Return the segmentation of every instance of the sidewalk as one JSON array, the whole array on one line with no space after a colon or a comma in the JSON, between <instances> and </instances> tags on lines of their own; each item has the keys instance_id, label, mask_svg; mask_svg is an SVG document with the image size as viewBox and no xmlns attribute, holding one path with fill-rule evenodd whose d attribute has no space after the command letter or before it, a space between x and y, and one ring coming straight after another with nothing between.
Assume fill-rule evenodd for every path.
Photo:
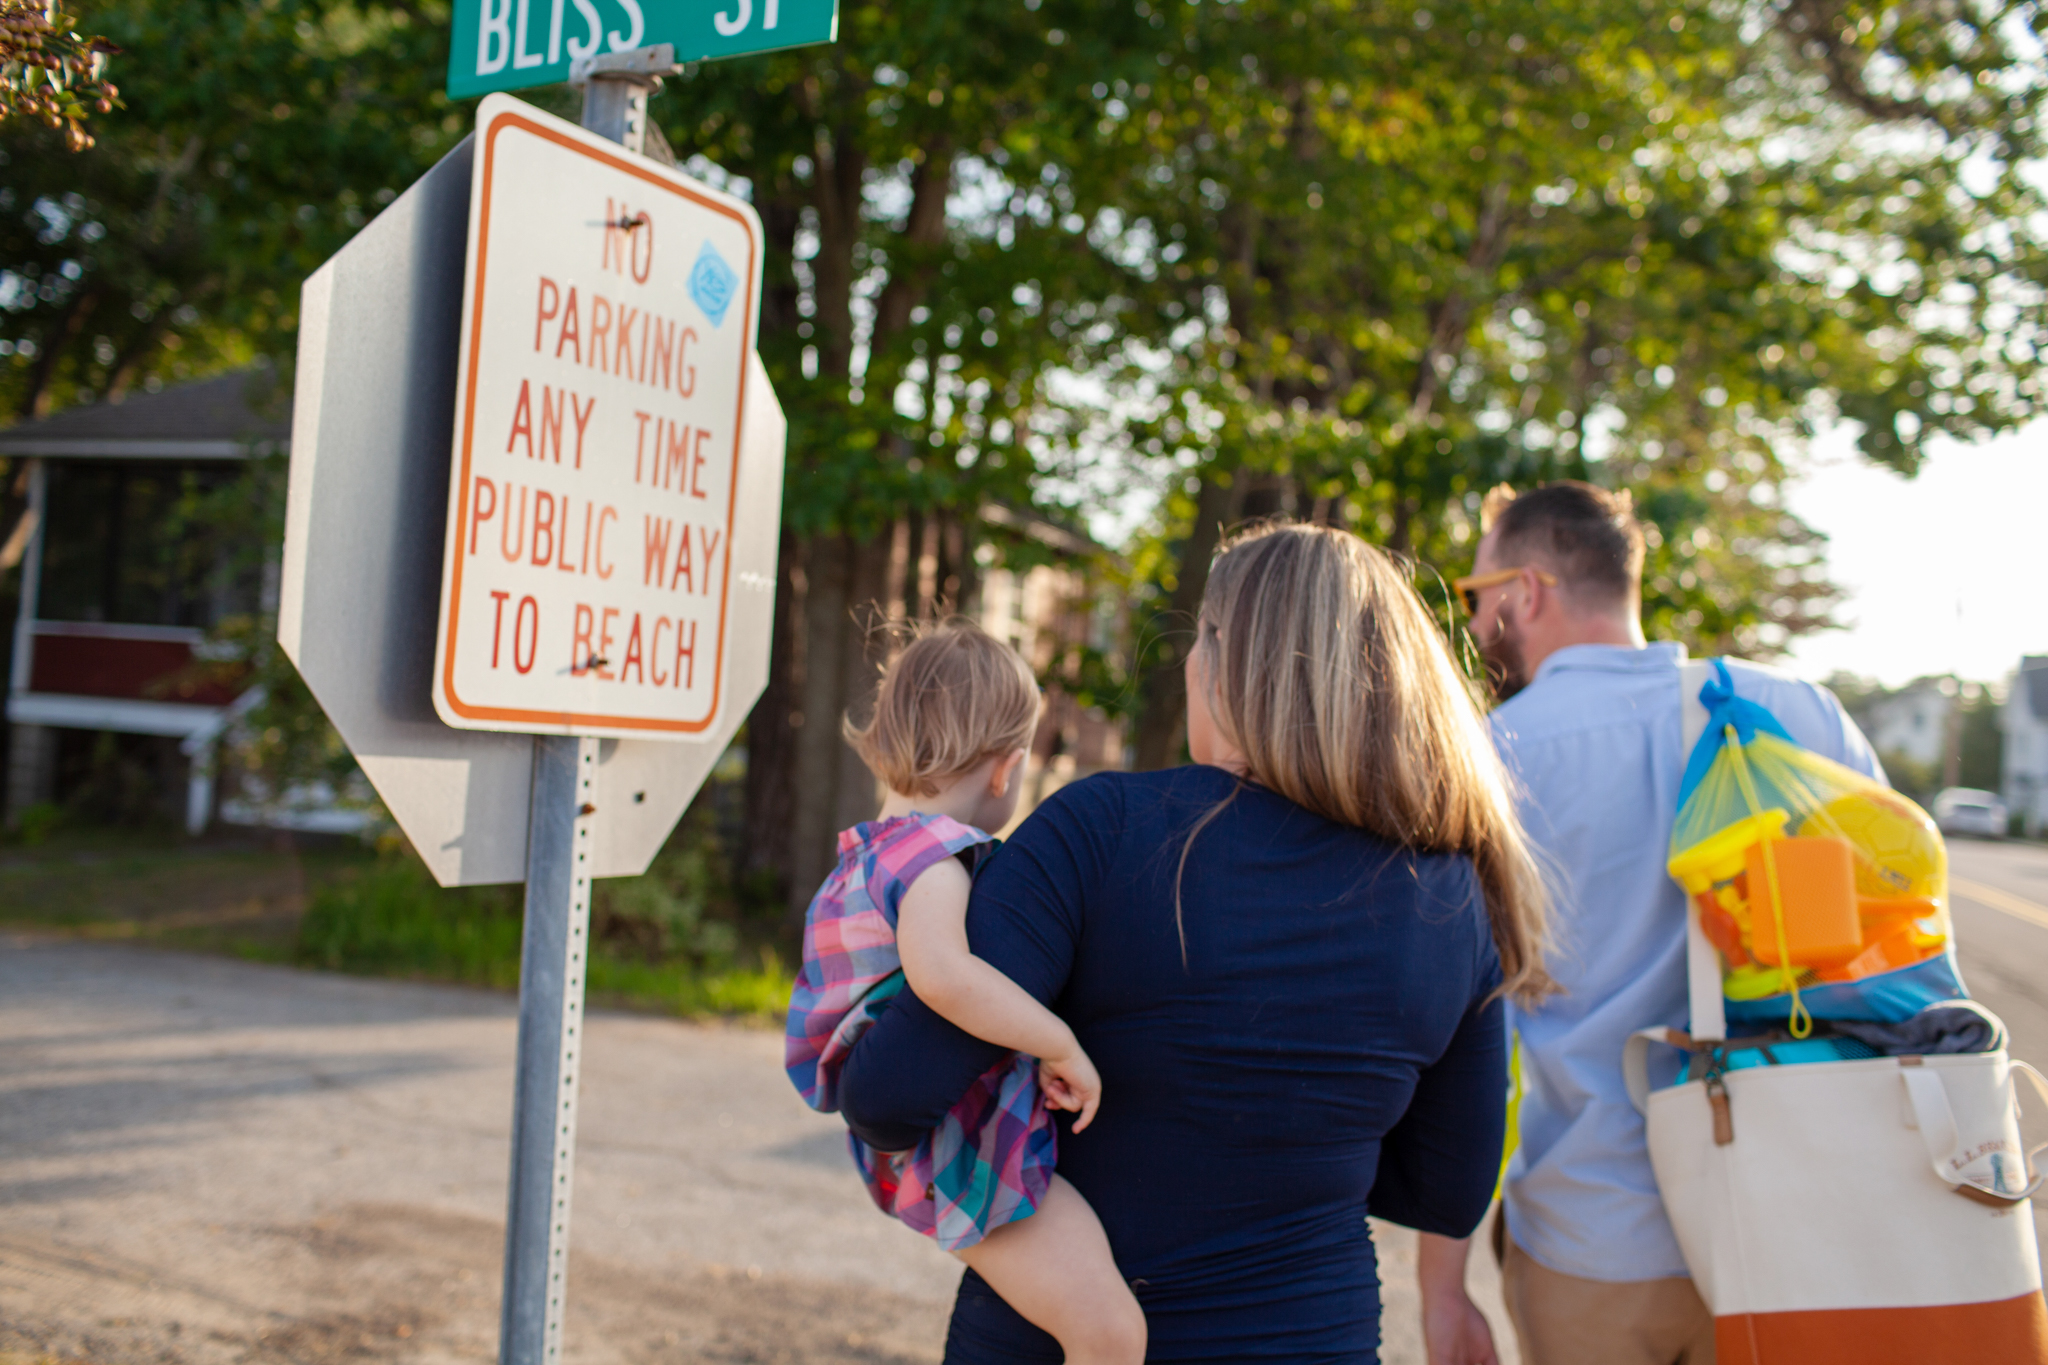
<instances>
[{"instance_id":1,"label":"sidewalk","mask_svg":"<svg viewBox=\"0 0 2048 1365\"><path fill-rule=\"evenodd\" d=\"M20 937L0 941L0 1206L0 1351L75 1356L98 1362L487 1362L494 1359L513 1041L513 1001L488 993L312 974L173 953ZM937 1362L958 1264L874 1212L846 1164L838 1121L806 1110L783 1081L775 1033L600 1013L590 1018L576 1180L566 1357L576 1365L653 1362ZM1419 1365L1411 1237L1382 1228L1389 1365Z\"/></svg>"}]
</instances>

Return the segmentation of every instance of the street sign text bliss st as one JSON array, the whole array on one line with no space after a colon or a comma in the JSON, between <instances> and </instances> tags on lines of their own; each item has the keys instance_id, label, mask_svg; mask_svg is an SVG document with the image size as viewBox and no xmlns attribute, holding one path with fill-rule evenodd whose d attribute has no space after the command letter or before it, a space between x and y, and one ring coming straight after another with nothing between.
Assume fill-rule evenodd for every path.
<instances>
[{"instance_id":1,"label":"street sign text bliss st","mask_svg":"<svg viewBox=\"0 0 2048 1365\"><path fill-rule=\"evenodd\" d=\"M834 41L837 23L837 0L455 0L447 91L454 99L568 81L571 60L662 44L673 44L677 60L687 62Z\"/></svg>"}]
</instances>

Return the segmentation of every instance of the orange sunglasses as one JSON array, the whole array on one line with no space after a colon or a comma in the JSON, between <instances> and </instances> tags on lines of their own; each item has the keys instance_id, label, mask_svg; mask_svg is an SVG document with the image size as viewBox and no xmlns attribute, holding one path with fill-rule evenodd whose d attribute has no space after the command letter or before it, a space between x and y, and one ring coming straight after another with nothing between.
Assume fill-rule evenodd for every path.
<instances>
[{"instance_id":1,"label":"orange sunglasses","mask_svg":"<svg viewBox=\"0 0 2048 1365\"><path fill-rule=\"evenodd\" d=\"M1507 583L1518 577L1524 570L1518 567L1481 574L1463 576L1454 580L1451 586L1467 607L1468 615L1476 615L1478 610L1478 592L1483 589ZM1552 573L1539 569L1532 569L1538 581L1547 587L1556 587L1560 582Z\"/></svg>"}]
</instances>

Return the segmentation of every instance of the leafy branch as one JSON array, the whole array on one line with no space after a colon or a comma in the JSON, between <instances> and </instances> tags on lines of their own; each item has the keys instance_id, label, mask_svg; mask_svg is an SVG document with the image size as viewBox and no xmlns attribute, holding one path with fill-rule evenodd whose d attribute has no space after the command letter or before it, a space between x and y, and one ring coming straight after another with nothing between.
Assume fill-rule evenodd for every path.
<instances>
[{"instance_id":1,"label":"leafy branch","mask_svg":"<svg viewBox=\"0 0 2048 1365\"><path fill-rule=\"evenodd\" d=\"M91 147L96 139L83 128L90 111L110 112L118 98L118 88L104 77L109 57L122 50L104 37L83 37L71 29L55 0L0 0L0 123L11 118L34 119L62 132L68 148L75 153Z\"/></svg>"}]
</instances>

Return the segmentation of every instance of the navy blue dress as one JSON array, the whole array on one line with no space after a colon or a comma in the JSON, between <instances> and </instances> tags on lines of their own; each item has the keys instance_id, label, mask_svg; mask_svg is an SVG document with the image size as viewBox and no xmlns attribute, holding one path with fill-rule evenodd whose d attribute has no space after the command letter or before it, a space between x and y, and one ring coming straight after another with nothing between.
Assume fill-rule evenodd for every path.
<instances>
[{"instance_id":1,"label":"navy blue dress","mask_svg":"<svg viewBox=\"0 0 2048 1365\"><path fill-rule=\"evenodd\" d=\"M1464 856L1413 854L1206 766L1139 774L1107 773L1064 788L1042 805L977 875L967 925L973 950L1066 1018L1102 1073L1105 1097L1093 1126L1076 1136L1062 1114L1058 1171L1090 1200L1149 1320L1151 1362L1266 1360L1361 1365L1377 1360L1379 1296L1366 1213L1445 1236L1469 1236L1489 1205L1502 1149L1507 1079L1498 964L1474 870ZM888 1150L911 1146L1001 1054L940 1019L906 990L854 1050L842 1074L843 1112L861 1138ZM959 1291L944 1359L951 1365L1060 1361L1057 1343L1014 1313L970 1270ZM1186 964L1175 919L1175 874L1191 826L1226 798L1225 810L1194 839L1180 885Z\"/></svg>"}]
</instances>

